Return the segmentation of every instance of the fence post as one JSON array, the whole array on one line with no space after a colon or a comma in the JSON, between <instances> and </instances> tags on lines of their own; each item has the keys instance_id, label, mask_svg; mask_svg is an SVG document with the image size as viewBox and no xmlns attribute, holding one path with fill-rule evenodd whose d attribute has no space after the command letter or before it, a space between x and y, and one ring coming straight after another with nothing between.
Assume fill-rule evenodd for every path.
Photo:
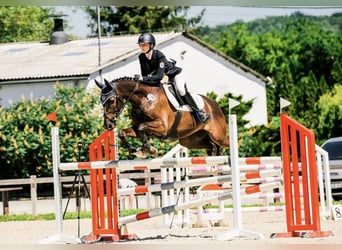
<instances>
[{"instance_id":1,"label":"fence post","mask_svg":"<svg viewBox=\"0 0 342 250\"><path fill-rule=\"evenodd\" d=\"M32 205L32 215L35 216L37 215L37 183L37 179L36 175L31 175L30 178L30 184L31 188L30 190Z\"/></svg>"}]
</instances>

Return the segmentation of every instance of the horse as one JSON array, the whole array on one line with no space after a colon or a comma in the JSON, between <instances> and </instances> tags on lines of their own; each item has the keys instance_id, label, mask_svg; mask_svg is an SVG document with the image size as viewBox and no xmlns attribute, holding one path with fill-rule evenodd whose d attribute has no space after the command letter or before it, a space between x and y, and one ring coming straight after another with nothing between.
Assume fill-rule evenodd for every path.
<instances>
[{"instance_id":1,"label":"horse","mask_svg":"<svg viewBox=\"0 0 342 250\"><path fill-rule=\"evenodd\" d=\"M103 106L104 128L110 131L116 127L116 122L127 103L131 103L130 117L132 121L132 126L119 131L119 137L123 145L128 151L130 155L134 155L145 158L149 154L155 156L157 155L157 149L150 145L149 138L155 138L166 141L178 141L181 145L190 149L205 149L208 156L217 156L221 154L221 147L229 147L229 142L227 132L227 125L225 117L219 105L213 100L205 96L200 95L204 102L204 110L210 115L210 119L204 124L197 120L191 112L177 110L169 101L161 83L157 84L149 84L132 77L121 77L110 82L105 79L105 84L95 80L96 85L101 89L101 102ZM141 140L142 144L142 148L138 151L128 142L127 137L137 138Z\"/></svg>"}]
</instances>

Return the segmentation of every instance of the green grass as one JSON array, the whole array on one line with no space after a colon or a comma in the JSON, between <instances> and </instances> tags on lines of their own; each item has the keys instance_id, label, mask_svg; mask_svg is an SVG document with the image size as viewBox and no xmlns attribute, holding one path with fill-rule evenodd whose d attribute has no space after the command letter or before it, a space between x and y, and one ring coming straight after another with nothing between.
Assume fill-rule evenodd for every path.
<instances>
[{"instance_id":1,"label":"green grass","mask_svg":"<svg viewBox=\"0 0 342 250\"><path fill-rule=\"evenodd\" d=\"M0 218L0 222L19 221L26 221L47 220L55 220L55 213L40 214L36 216L29 214L23 213L25 214L21 214L15 215L17 214L1 215ZM125 210L121 211L121 213L120 217L123 217L136 214L145 211L145 209L131 209L129 210ZM67 212L65 215L65 220L74 219L78 219L78 213L76 212ZM92 216L91 212L81 211L80 216L81 219L90 219L93 217ZM342 205L342 200L340 201L333 201L333 205ZM263 206L259 204L254 204L252 205L244 205L244 207L248 207ZM217 208L220 206L214 205L207 205L204 207L209 208ZM277 206L286 205L283 203L273 203L275 204L271 204L271 206ZM225 205L225 208L232 208L232 205Z\"/></svg>"},{"instance_id":2,"label":"green grass","mask_svg":"<svg viewBox=\"0 0 342 250\"><path fill-rule=\"evenodd\" d=\"M1 215L0 218L0 222L17 221L27 221L46 220L55 220L55 213L40 214L36 216L29 214L23 213L25 214L18 214ZM125 216L133 215L141 212L146 210L140 209L133 209L129 210L124 210L122 211L120 216L124 217ZM76 212L67 212L64 219L67 220L74 219L78 219L78 213ZM90 211L89 212L81 211L80 216L81 219L88 219L92 218L92 215Z\"/></svg>"}]
</instances>

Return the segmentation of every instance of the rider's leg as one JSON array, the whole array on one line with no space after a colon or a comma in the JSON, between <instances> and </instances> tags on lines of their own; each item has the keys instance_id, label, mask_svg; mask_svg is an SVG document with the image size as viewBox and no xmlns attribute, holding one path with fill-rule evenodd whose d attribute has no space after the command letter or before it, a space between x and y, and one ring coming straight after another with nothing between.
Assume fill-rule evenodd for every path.
<instances>
[{"instance_id":1,"label":"rider's leg","mask_svg":"<svg viewBox=\"0 0 342 250\"><path fill-rule=\"evenodd\" d=\"M176 87L178 90L179 94L180 94L182 99L198 114L198 116L202 123L205 123L210 117L209 113L208 115L204 110L199 109L197 104L191 94L187 89L186 84L182 76L182 74L178 74L175 78Z\"/></svg>"}]
</instances>

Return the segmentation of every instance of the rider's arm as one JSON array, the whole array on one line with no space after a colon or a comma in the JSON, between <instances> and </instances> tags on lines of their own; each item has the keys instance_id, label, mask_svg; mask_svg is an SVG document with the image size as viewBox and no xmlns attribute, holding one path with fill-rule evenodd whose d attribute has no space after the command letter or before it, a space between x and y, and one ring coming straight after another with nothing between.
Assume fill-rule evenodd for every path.
<instances>
[{"instance_id":1,"label":"rider's arm","mask_svg":"<svg viewBox=\"0 0 342 250\"><path fill-rule=\"evenodd\" d=\"M166 58L163 53L157 50L155 50L151 60L154 60L153 63L155 65L154 70L153 72L145 76L142 68L142 76L144 81L148 81L159 82L161 81L164 75L165 71L165 66L166 66L168 62ZM143 68L143 66L140 67Z\"/></svg>"}]
</instances>

